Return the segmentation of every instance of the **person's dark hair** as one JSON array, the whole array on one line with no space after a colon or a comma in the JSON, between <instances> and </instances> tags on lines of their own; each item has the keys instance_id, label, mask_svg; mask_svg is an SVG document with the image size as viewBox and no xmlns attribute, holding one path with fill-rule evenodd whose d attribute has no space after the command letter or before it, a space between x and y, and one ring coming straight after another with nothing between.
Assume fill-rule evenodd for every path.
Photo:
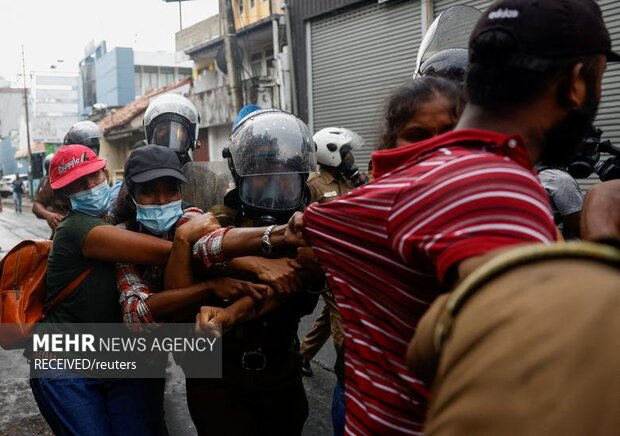
<instances>
[{"instance_id":1,"label":"person's dark hair","mask_svg":"<svg viewBox=\"0 0 620 436\"><path fill-rule=\"evenodd\" d=\"M547 60L532 60L520 59L516 54L518 50L518 44L513 37L504 31L499 30L486 32L477 37L470 49L470 63L466 78L466 93L469 102L489 110L502 112L534 102L555 83L560 82L560 88L570 86L569 75L572 68L576 63L584 63L585 67L584 72L588 81L594 80L594 57L584 57L567 59Z\"/></svg>"},{"instance_id":2,"label":"person's dark hair","mask_svg":"<svg viewBox=\"0 0 620 436\"><path fill-rule=\"evenodd\" d=\"M111 224L116 225L122 223L126 223L128 230L137 231L139 227L136 218L136 211L131 198L130 193L133 187L128 187L126 180L121 187L113 209L111 215Z\"/></svg>"},{"instance_id":3,"label":"person's dark hair","mask_svg":"<svg viewBox=\"0 0 620 436\"><path fill-rule=\"evenodd\" d=\"M461 90L457 84L449 80L438 77L427 76L418 78L400 87L388 98L384 111L383 128L383 132L378 149L388 149L395 148L396 140L398 133L402 128L421 107L432 99L438 97L444 98L453 103L453 110L456 119L461 111L463 103Z\"/></svg>"}]
</instances>

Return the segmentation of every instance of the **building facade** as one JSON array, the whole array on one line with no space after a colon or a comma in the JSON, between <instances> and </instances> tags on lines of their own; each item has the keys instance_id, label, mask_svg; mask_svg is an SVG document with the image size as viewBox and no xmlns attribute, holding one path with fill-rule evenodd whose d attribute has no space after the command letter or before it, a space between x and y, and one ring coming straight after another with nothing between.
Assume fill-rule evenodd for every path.
<instances>
[{"instance_id":1,"label":"building facade","mask_svg":"<svg viewBox=\"0 0 620 436\"><path fill-rule=\"evenodd\" d=\"M281 0L233 0L232 5L237 31L237 45L235 52L240 65L244 104L255 104L263 108L281 108L286 110L291 108L291 91L286 42L286 33ZM200 160L222 160L222 148L230 132L230 127L235 116L229 91L226 73L226 62L219 15L207 19L176 33L176 50L189 56L194 63L194 82L192 91L188 96L194 103L201 115L200 140L205 148L194 155Z\"/></svg>"},{"instance_id":2,"label":"building facade","mask_svg":"<svg viewBox=\"0 0 620 436\"><path fill-rule=\"evenodd\" d=\"M30 91L29 108L30 139L31 144L38 143L61 145L65 135L71 126L79 120L78 113L78 74L74 73L52 72L33 72ZM25 130L20 136L20 148L26 148Z\"/></svg>"},{"instance_id":3,"label":"building facade","mask_svg":"<svg viewBox=\"0 0 620 436\"><path fill-rule=\"evenodd\" d=\"M138 97L144 96L153 89L160 88L192 76L192 62L185 61L177 62L175 54L163 52L147 52L137 51L127 47L117 47L107 52L105 41L88 51L88 55L80 62L80 113L82 117L87 117L94 111L103 108L118 108L126 105Z\"/></svg>"}]
</instances>

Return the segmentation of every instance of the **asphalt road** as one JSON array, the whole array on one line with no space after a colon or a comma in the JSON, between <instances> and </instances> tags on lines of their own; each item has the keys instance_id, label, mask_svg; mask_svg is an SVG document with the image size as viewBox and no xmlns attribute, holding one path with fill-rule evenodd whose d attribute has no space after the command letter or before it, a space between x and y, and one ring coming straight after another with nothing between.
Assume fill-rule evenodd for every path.
<instances>
[{"instance_id":1,"label":"asphalt road","mask_svg":"<svg viewBox=\"0 0 620 436\"><path fill-rule=\"evenodd\" d=\"M40 415L26 379L9 376L7 370L0 369L0 436L16 436L53 435ZM335 360L335 353L330 340L320 351L313 362L314 377L304 379L310 408L310 415L305 425L303 435L310 436L332 434L330 413L331 401L335 377L331 369ZM38 219L31 213L30 204L27 200L23 203L23 214L14 213L12 199L3 199L3 211L0 215L0 258L12 247L24 239L39 239L49 237L50 231L46 223ZM174 436L195 436L196 432L188 412L185 397L185 384L180 368L173 366L168 371L165 402L165 414L170 434ZM0 352L0 359L3 359L3 367L8 368L12 365L24 365L26 360L18 353ZM311 327L314 317L318 315L322 306L321 300L313 315L302 319L299 331L301 337Z\"/></svg>"}]
</instances>

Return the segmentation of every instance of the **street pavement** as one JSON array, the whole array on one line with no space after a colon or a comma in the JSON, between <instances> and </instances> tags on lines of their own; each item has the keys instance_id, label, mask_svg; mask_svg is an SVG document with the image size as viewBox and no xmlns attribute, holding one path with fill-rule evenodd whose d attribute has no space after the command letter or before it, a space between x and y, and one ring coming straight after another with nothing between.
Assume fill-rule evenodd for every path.
<instances>
[{"instance_id":1,"label":"street pavement","mask_svg":"<svg viewBox=\"0 0 620 436\"><path fill-rule=\"evenodd\" d=\"M26 379L16 379L0 372L0 436L29 436L36 435L47 436L52 434L39 412ZM310 409L310 413L303 432L303 436L328 435L332 434L330 409L335 377L332 370L335 360L335 353L330 339L319 352L313 362L314 377L304 379ZM3 210L0 214L0 259L11 248L22 240L49 238L50 230L45 221L37 219L31 212L31 203L25 198L22 215L15 213L11 199L2 199ZM168 378L166 386L165 409L166 422L171 436L195 436L196 432L188 412L185 397L185 383L180 369L173 364L167 371ZM321 299L314 314L303 318L300 324L299 334L301 338L309 330L315 317L319 314L323 304ZM13 359L16 365L23 365L25 361L19 352L3 358Z\"/></svg>"}]
</instances>

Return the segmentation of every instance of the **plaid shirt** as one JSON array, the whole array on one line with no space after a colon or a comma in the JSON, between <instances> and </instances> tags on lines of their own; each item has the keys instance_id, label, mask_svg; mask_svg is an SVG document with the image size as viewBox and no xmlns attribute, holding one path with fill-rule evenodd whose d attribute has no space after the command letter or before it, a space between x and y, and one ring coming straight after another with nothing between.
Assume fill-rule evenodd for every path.
<instances>
[{"instance_id":1,"label":"plaid shirt","mask_svg":"<svg viewBox=\"0 0 620 436\"><path fill-rule=\"evenodd\" d=\"M146 304L146 300L153 294L163 290L163 277L164 267L160 265L139 266L134 264L118 262L116 266L116 274L117 284L120 294L119 301L122 307L124 324L133 331L142 331L142 324L156 324L154 319ZM176 228L203 213L200 209L192 207L184 210L183 214L177 221L172 229L159 237L163 239L173 241ZM117 226L126 230L126 223L122 223Z\"/></svg>"}]
</instances>

